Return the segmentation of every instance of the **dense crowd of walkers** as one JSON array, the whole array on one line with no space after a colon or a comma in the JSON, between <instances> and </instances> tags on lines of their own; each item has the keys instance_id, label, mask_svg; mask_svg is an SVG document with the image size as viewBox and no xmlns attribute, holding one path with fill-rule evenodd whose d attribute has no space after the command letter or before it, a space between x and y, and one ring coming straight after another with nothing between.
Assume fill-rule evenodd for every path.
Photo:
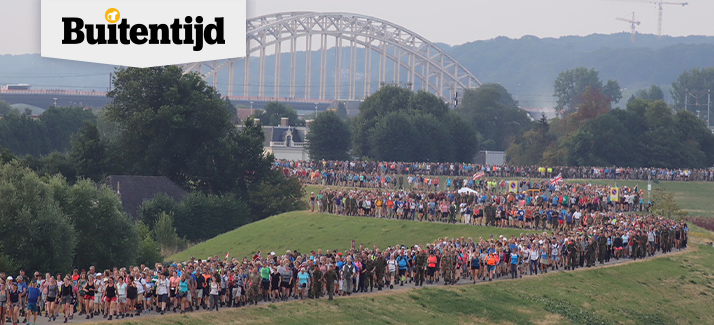
<instances>
[{"instance_id":1,"label":"dense crowd of walkers","mask_svg":"<svg viewBox=\"0 0 714 325\"><path fill-rule=\"evenodd\" d=\"M203 260L192 258L188 261L166 265L158 264L151 268L144 265L125 268L116 268L99 272L93 267L83 270L74 270L68 275L36 272L30 277L22 270L16 278L0 272L0 301L2 305L2 319L9 319L17 325L21 316L24 322L36 323L38 317L45 317L51 322L63 317L66 324L75 314L90 319L102 317L108 320L145 315L151 313L184 313L202 309L208 310L295 299L315 299L383 290L406 285L420 286L441 283L448 285L464 281L473 283L501 278L521 278L560 269L569 270L603 264L613 259L637 259L686 248L688 239L688 224L657 216L607 212L589 222L582 219L579 224L510 237L492 235L487 238L442 238L426 243L401 243L381 248L376 245L370 248L361 245L344 250L317 249L308 253L288 250L283 254L257 252L254 256L241 259L215 256Z\"/></svg>"},{"instance_id":2,"label":"dense crowd of walkers","mask_svg":"<svg viewBox=\"0 0 714 325\"><path fill-rule=\"evenodd\" d=\"M37 322L39 316L53 323L58 317L67 323L76 315L87 319L102 318L109 320L158 313L184 313L202 309L209 310L293 299L314 299L382 290L407 285L455 284L460 281L491 281L495 278L520 278L559 269L569 270L606 263L612 259L638 259L687 247L688 224L648 213L651 202L645 202L642 189L586 184L565 184L558 179L550 181L495 181L484 177L490 167L470 165L365 163L361 162L321 162L311 163L282 161L275 164L287 174L302 177L302 182L359 188L355 189L328 188L310 195L311 210L344 215L530 229L528 233L513 237L463 238L444 237L428 243L400 243L387 247L355 245L347 250L320 248L309 253L288 250L283 254L257 252L254 256L241 259L216 256L177 263L133 266L99 271L93 266L66 274L34 273L30 276L23 270L16 276L0 273L0 318L16 324ZM707 170L682 171L607 169L603 177L643 179L640 172L663 179L712 179ZM500 167L488 175L510 177L549 177L566 170L541 167L525 168ZM577 169L575 177L596 176L595 169ZM436 176L447 176L443 185ZM472 178L474 172L484 174Z\"/></svg>"},{"instance_id":3,"label":"dense crowd of walkers","mask_svg":"<svg viewBox=\"0 0 714 325\"><path fill-rule=\"evenodd\" d=\"M315 180L329 182L363 182L367 179L371 181L378 177L391 177L390 181L396 175L417 175L422 177L439 176L446 176L470 178L476 173L483 172L487 178L500 177L535 178L551 178L557 175L561 175L567 179L609 179L632 180L695 181L714 181L714 168L702 169L629 168L619 167L578 167L556 166L497 166L473 164L443 163L413 163L391 162L347 161L298 161L280 160L275 162L275 166L282 169L286 175L294 175ZM384 181L380 179L377 183Z\"/></svg>"}]
</instances>

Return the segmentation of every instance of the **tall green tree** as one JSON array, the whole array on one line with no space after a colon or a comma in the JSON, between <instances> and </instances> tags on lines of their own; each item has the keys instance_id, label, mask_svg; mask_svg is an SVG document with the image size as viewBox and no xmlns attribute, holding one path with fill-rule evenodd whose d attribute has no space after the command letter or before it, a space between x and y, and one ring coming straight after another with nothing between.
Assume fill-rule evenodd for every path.
<instances>
[{"instance_id":1,"label":"tall green tree","mask_svg":"<svg viewBox=\"0 0 714 325\"><path fill-rule=\"evenodd\" d=\"M636 97L645 100L649 101L653 101L664 100L664 93L662 89L657 85L653 85L649 88L640 90L636 93Z\"/></svg>"},{"instance_id":2,"label":"tall green tree","mask_svg":"<svg viewBox=\"0 0 714 325\"><path fill-rule=\"evenodd\" d=\"M517 135L512 144L506 151L506 156L509 163L522 166L540 164L548 147L555 143L556 137L550 133L550 125L544 114L533 128L520 135Z\"/></svg>"},{"instance_id":3,"label":"tall green tree","mask_svg":"<svg viewBox=\"0 0 714 325\"><path fill-rule=\"evenodd\" d=\"M304 125L304 121L300 120L298 117L297 111L292 107L283 103L274 101L272 102L268 102L263 108L261 112L255 114L255 117L260 118L260 120L263 125L274 126L281 125L281 118L288 118L289 124L295 126Z\"/></svg>"},{"instance_id":4,"label":"tall green tree","mask_svg":"<svg viewBox=\"0 0 714 325\"><path fill-rule=\"evenodd\" d=\"M312 160L349 160L350 156L349 153L352 143L352 136L350 126L333 111L327 111L317 115L317 117L312 121L307 135L306 135L308 151Z\"/></svg>"},{"instance_id":5,"label":"tall green tree","mask_svg":"<svg viewBox=\"0 0 714 325\"><path fill-rule=\"evenodd\" d=\"M262 152L262 138L246 141L243 137L246 133L238 133L231 123L231 112L227 102L197 74L184 74L180 68L173 66L164 66L145 69L130 68L118 69L113 77L114 89L107 94L114 102L106 108L107 116L120 127L116 150L122 154L117 156L126 172L143 175L163 175L187 188L195 187L213 193L230 192L241 186L246 174L258 172L253 168L254 154L244 158L245 150ZM252 132L251 136L262 136L262 132ZM244 146L246 142L259 148Z\"/></svg>"},{"instance_id":6,"label":"tall green tree","mask_svg":"<svg viewBox=\"0 0 714 325\"><path fill-rule=\"evenodd\" d=\"M697 110L701 110L706 107L708 90L714 92L714 67L706 68L695 68L681 73L675 82L673 82L671 92L674 102L674 106L678 109L685 108L693 112ZM687 102L687 107L685 107L685 98L688 97Z\"/></svg>"},{"instance_id":7,"label":"tall green tree","mask_svg":"<svg viewBox=\"0 0 714 325\"><path fill-rule=\"evenodd\" d=\"M73 266L77 237L77 233L72 222L64 213L58 202L54 200L52 188L44 182L31 170L15 161L0 166L0 224L4 225L0 230L0 245L3 249L2 253L10 263L28 270L41 270L51 272L68 272Z\"/></svg>"},{"instance_id":8,"label":"tall green tree","mask_svg":"<svg viewBox=\"0 0 714 325\"><path fill-rule=\"evenodd\" d=\"M593 69L588 69L584 67L580 67L573 69L567 69L559 74L555 80L554 85L554 96L558 102L555 108L556 112L560 117L574 112L582 100L582 95L588 87L591 89L598 89L614 103L617 103L622 97L619 84L614 80L608 80L605 85L599 78L599 72Z\"/></svg>"},{"instance_id":9,"label":"tall green tree","mask_svg":"<svg viewBox=\"0 0 714 325\"><path fill-rule=\"evenodd\" d=\"M505 150L516 135L520 134L532 127L532 123L526 111L519 108L517 103L503 86L499 84L485 84L478 88L469 90L464 93L463 99L456 110L457 113L474 126L475 130L481 134L483 140L482 147L487 150Z\"/></svg>"},{"instance_id":10,"label":"tall green tree","mask_svg":"<svg viewBox=\"0 0 714 325\"><path fill-rule=\"evenodd\" d=\"M53 189L54 197L77 231L77 247L73 265L86 267L93 265L100 269L108 268L119 265L130 265L136 262L139 239L134 223L127 214L123 212L120 199L111 189L106 186L97 187L95 183L89 180L81 180L69 187L63 178L54 177L50 183Z\"/></svg>"},{"instance_id":11,"label":"tall green tree","mask_svg":"<svg viewBox=\"0 0 714 325\"><path fill-rule=\"evenodd\" d=\"M70 152L70 157L74 162L77 170L77 174L83 177L98 181L107 175L109 159L108 147L108 143L102 139L96 124L91 122L85 122L84 126L72 139L72 148Z\"/></svg>"},{"instance_id":12,"label":"tall green tree","mask_svg":"<svg viewBox=\"0 0 714 325\"><path fill-rule=\"evenodd\" d=\"M49 143L50 150L64 152L71 148L70 140L72 135L76 133L83 127L85 122L96 122L96 115L90 110L86 110L80 107L58 107L52 106L39 116L39 120L44 126Z\"/></svg>"}]
</instances>

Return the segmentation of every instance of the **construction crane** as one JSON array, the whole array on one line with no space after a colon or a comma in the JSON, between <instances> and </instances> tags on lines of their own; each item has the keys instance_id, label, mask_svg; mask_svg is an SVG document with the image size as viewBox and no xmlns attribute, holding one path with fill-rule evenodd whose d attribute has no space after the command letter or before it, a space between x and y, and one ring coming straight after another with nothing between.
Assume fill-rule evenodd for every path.
<instances>
[{"instance_id":1,"label":"construction crane","mask_svg":"<svg viewBox=\"0 0 714 325\"><path fill-rule=\"evenodd\" d=\"M640 21L635 20L635 12L632 13L632 18L630 19L617 17L616 20L630 23L631 25L631 42L634 43L635 41L636 30L636 26L640 24Z\"/></svg>"},{"instance_id":2,"label":"construction crane","mask_svg":"<svg viewBox=\"0 0 714 325\"><path fill-rule=\"evenodd\" d=\"M626 2L645 3L649 3L657 5L659 10L658 15L658 29L657 34L660 39L662 35L661 33L662 27L663 5L677 5L686 6L689 4L686 2L670 2L658 0L611 0L609 1Z\"/></svg>"}]
</instances>

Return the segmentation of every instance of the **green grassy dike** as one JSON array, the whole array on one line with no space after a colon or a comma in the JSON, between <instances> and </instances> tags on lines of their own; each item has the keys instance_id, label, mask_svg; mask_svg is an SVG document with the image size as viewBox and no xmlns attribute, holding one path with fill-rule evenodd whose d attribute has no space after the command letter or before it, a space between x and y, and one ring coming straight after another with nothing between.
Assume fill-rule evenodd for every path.
<instances>
[{"instance_id":1,"label":"green grassy dike","mask_svg":"<svg viewBox=\"0 0 714 325\"><path fill-rule=\"evenodd\" d=\"M329 301L301 301L236 309L232 308L217 312L198 312L183 316L150 317L117 323L122 324L291 324L479 324L483 323L494 324L714 324L714 315L711 311L714 302L714 248L707 246L695 246L688 252L616 266L553 274L537 277L484 284L419 289L361 295Z\"/></svg>"},{"instance_id":2,"label":"green grassy dike","mask_svg":"<svg viewBox=\"0 0 714 325\"><path fill-rule=\"evenodd\" d=\"M289 249L308 253L313 250L322 249L336 249L343 251L351 247L351 241L355 240L358 247L361 243L370 248L375 244L382 248L393 245L423 245L444 236L472 238L477 241L479 237L515 235L528 231L523 230L436 223L395 220L377 219L370 217L359 217L341 216L303 211L294 211L275 216L249 224L206 241L167 258L168 261L186 261L193 257L203 259L216 255L223 258L227 252L234 258L250 257L260 249L264 254L272 252L283 253Z\"/></svg>"}]
</instances>

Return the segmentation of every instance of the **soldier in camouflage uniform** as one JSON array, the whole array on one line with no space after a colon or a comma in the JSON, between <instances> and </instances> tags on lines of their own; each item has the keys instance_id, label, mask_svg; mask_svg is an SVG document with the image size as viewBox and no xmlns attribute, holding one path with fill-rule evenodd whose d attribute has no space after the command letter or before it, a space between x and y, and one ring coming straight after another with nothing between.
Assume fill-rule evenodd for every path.
<instances>
[{"instance_id":1,"label":"soldier in camouflage uniform","mask_svg":"<svg viewBox=\"0 0 714 325\"><path fill-rule=\"evenodd\" d=\"M444 279L444 284L447 285L451 284L453 280L452 275L453 270L452 269L452 258L451 253L447 247L444 252L443 256L441 260L441 272L443 273Z\"/></svg>"},{"instance_id":2,"label":"soldier in camouflage uniform","mask_svg":"<svg viewBox=\"0 0 714 325\"><path fill-rule=\"evenodd\" d=\"M327 264L327 269L325 273L323 278L325 282L326 286L326 288L329 298L329 300L333 300L333 296L335 291L335 282L337 279L337 273L335 270L335 266L331 264Z\"/></svg>"},{"instance_id":3,"label":"soldier in camouflage uniform","mask_svg":"<svg viewBox=\"0 0 714 325\"><path fill-rule=\"evenodd\" d=\"M598 246L598 259L600 263L600 264L604 264L607 252L607 239L603 230L599 235L597 242Z\"/></svg>"},{"instance_id":4,"label":"soldier in camouflage uniform","mask_svg":"<svg viewBox=\"0 0 714 325\"><path fill-rule=\"evenodd\" d=\"M313 265L312 278L312 286L309 297L312 298L319 299L322 294L322 286L324 281L322 272L319 268L317 264Z\"/></svg>"},{"instance_id":5,"label":"soldier in camouflage uniform","mask_svg":"<svg viewBox=\"0 0 714 325\"><path fill-rule=\"evenodd\" d=\"M423 286L423 283L425 279L425 271L427 263L427 258L426 251L422 250L420 254L416 257L415 264L416 275L415 286Z\"/></svg>"},{"instance_id":6,"label":"soldier in camouflage uniform","mask_svg":"<svg viewBox=\"0 0 714 325\"><path fill-rule=\"evenodd\" d=\"M374 283L374 262L371 255L363 254L363 259L362 264L364 280L363 288L363 292L367 292L368 287L370 292L373 291Z\"/></svg>"},{"instance_id":7,"label":"soldier in camouflage uniform","mask_svg":"<svg viewBox=\"0 0 714 325\"><path fill-rule=\"evenodd\" d=\"M384 282L385 272L386 272L387 262L383 255L379 253L379 250L375 253L377 256L374 262L375 273L378 290L382 290Z\"/></svg>"},{"instance_id":8,"label":"soldier in camouflage uniform","mask_svg":"<svg viewBox=\"0 0 714 325\"><path fill-rule=\"evenodd\" d=\"M250 277L251 282L249 294L249 297L248 297L250 304L256 304L257 306L259 295L260 290L259 286L262 280L260 273L259 274L255 268L251 272L251 279Z\"/></svg>"},{"instance_id":9,"label":"soldier in camouflage uniform","mask_svg":"<svg viewBox=\"0 0 714 325\"><path fill-rule=\"evenodd\" d=\"M578 248L577 250L578 245L576 244L574 239L570 239L567 244L566 249L568 253L568 265L565 270L574 270L577 264L577 256Z\"/></svg>"},{"instance_id":10,"label":"soldier in camouflage uniform","mask_svg":"<svg viewBox=\"0 0 714 325\"><path fill-rule=\"evenodd\" d=\"M586 249L587 268L595 265L595 255L597 247L597 243L594 238L590 238L590 239L586 248Z\"/></svg>"}]
</instances>

